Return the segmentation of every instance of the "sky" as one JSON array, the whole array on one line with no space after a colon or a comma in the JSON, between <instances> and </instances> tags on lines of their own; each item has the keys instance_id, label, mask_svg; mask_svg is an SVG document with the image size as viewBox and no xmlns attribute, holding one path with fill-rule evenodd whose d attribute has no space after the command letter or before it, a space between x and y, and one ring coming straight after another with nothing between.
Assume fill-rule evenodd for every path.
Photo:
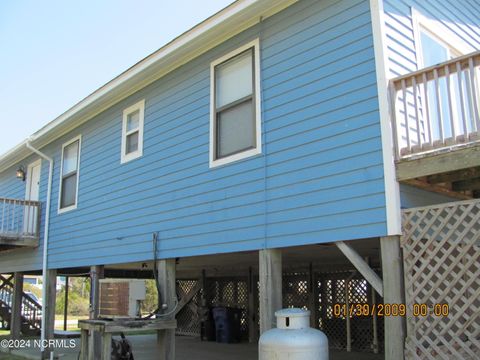
<instances>
[{"instance_id":1,"label":"sky","mask_svg":"<svg viewBox=\"0 0 480 360\"><path fill-rule=\"evenodd\" d=\"M228 5L232 0L59 0L0 0L0 154L4 153L67 110L95 90L174 38Z\"/></svg>"}]
</instances>

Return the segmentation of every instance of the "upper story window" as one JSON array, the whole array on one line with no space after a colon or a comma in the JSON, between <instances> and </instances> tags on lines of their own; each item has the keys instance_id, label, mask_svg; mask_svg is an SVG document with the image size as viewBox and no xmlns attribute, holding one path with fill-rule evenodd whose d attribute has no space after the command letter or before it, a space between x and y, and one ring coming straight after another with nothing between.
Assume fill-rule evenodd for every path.
<instances>
[{"instance_id":1,"label":"upper story window","mask_svg":"<svg viewBox=\"0 0 480 360\"><path fill-rule=\"evenodd\" d=\"M80 158L81 136L79 136L62 145L62 155L60 176L59 207L59 213L77 208L78 196L78 188L79 170Z\"/></svg>"},{"instance_id":2,"label":"upper story window","mask_svg":"<svg viewBox=\"0 0 480 360\"><path fill-rule=\"evenodd\" d=\"M259 41L255 40L211 63L211 107L210 130L210 167L221 165L261 153L261 125L260 102Z\"/></svg>"},{"instance_id":3,"label":"upper story window","mask_svg":"<svg viewBox=\"0 0 480 360\"><path fill-rule=\"evenodd\" d=\"M139 157L143 155L143 138L144 114L145 100L143 100L129 107L123 111L122 140L122 144L121 163L124 163Z\"/></svg>"},{"instance_id":4,"label":"upper story window","mask_svg":"<svg viewBox=\"0 0 480 360\"><path fill-rule=\"evenodd\" d=\"M458 72L448 76L441 76L436 80L427 81L423 91L418 94L418 101L425 107L419 116L424 116L420 122L423 126L425 120L426 129L420 128L421 136L430 136L432 141L442 140L446 138L450 138L462 133L471 131L474 127L468 106L465 107L466 121L462 121L462 103L467 99L460 94L468 94L471 90L468 85L469 81L469 74L461 71L460 78ZM418 10L412 7L412 16L417 64L417 69L422 69L442 63L458 57L473 50L466 42L453 31L434 18L425 16ZM457 88L460 80L462 89ZM448 84L447 79L452 85Z\"/></svg>"},{"instance_id":5,"label":"upper story window","mask_svg":"<svg viewBox=\"0 0 480 360\"><path fill-rule=\"evenodd\" d=\"M412 21L414 33L415 49L417 56L417 65L419 69L434 65L468 53L475 50L469 46L466 42L453 31L441 22L431 17L427 17L415 8L412 8Z\"/></svg>"}]
</instances>

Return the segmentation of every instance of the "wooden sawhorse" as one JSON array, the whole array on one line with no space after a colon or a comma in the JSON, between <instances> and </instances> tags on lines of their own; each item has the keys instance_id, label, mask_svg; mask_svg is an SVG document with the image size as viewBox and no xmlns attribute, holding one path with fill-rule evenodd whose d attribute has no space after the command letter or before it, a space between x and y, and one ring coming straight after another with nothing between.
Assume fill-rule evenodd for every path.
<instances>
[{"instance_id":1,"label":"wooden sawhorse","mask_svg":"<svg viewBox=\"0 0 480 360\"><path fill-rule=\"evenodd\" d=\"M108 320L79 320L78 325L81 330L81 341L80 360L94 360L94 346L93 341L88 340L94 337L89 337L89 333L93 332L97 332L101 335L102 341L101 360L111 360L111 347L112 335L124 332L133 333L151 330L161 331L169 329L175 329L177 324L175 319L158 319L138 320L130 319Z\"/></svg>"}]
</instances>

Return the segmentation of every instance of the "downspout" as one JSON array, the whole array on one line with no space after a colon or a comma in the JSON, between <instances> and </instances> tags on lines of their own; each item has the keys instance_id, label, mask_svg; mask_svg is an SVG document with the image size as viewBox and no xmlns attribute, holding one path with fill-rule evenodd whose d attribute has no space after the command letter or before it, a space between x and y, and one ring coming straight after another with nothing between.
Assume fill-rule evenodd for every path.
<instances>
[{"instance_id":1,"label":"downspout","mask_svg":"<svg viewBox=\"0 0 480 360\"><path fill-rule=\"evenodd\" d=\"M51 195L51 191L53 175L53 159L41 152L35 148L30 143L31 139L29 138L26 143L26 147L41 157L49 162L49 172L47 193L45 223L44 229L43 252L42 279L42 306L41 329L41 350L43 354L44 349L45 335L45 329L46 315L45 308L46 300L46 278L47 270L48 250L49 228L50 209Z\"/></svg>"}]
</instances>

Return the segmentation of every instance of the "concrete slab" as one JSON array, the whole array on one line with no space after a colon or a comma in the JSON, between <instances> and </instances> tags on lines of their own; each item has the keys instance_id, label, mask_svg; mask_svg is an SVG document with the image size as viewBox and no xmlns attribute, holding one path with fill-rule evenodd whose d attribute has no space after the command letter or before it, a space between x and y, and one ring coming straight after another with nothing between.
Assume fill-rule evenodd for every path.
<instances>
[{"instance_id":1,"label":"concrete slab","mask_svg":"<svg viewBox=\"0 0 480 360\"><path fill-rule=\"evenodd\" d=\"M176 360L223 360L227 359L232 360L256 360L258 357L258 349L257 344L250 344L246 343L236 344L221 344L213 342L202 342L197 338L176 336ZM157 358L156 343L156 335L127 335L127 339L131 342L134 356L136 360L153 360ZM79 339L60 339L64 342L59 342L55 354L62 360L77 360L80 347ZM368 353L350 353L338 351L330 351L330 360L383 360L385 356ZM13 349L11 353L25 358L38 360L40 355L40 350L35 344L32 337L29 347ZM0 348L0 352L8 352L8 349Z\"/></svg>"}]
</instances>

